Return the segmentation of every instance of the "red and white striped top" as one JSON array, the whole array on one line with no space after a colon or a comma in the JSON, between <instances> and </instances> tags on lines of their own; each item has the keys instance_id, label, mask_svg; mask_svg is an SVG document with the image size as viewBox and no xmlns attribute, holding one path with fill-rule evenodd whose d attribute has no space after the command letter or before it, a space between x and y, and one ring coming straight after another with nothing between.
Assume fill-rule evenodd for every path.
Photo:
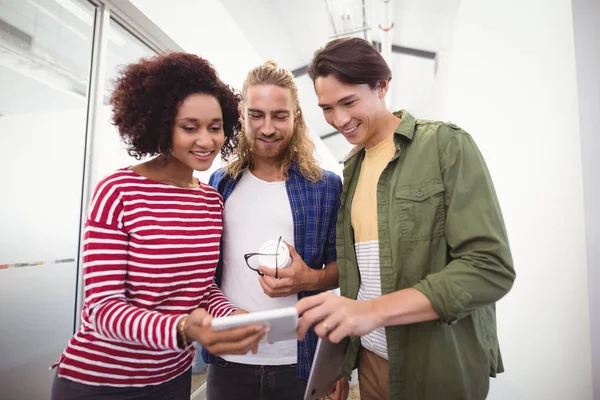
<instances>
[{"instance_id":1,"label":"red and white striped top","mask_svg":"<svg viewBox=\"0 0 600 400\"><path fill-rule=\"evenodd\" d=\"M199 307L207 309L210 314L216 317L228 315L234 308L224 296L213 280L219 258L222 221L223 199L213 188L204 184L194 189L184 189L160 183L141 176L128 169L121 169L105 178L96 187L84 233L83 274L84 284L84 300L81 328L69 342L58 363L60 377L91 385L124 386L142 386L160 384L176 377L190 368L193 357L192 351L185 351L177 347L177 322L184 315Z\"/></svg>"}]
</instances>

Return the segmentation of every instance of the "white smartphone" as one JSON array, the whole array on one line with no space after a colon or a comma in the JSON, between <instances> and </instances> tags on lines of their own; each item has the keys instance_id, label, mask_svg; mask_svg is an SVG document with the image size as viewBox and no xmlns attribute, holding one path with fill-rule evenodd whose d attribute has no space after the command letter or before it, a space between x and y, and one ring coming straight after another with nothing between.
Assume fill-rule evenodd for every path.
<instances>
[{"instance_id":1,"label":"white smartphone","mask_svg":"<svg viewBox=\"0 0 600 400\"><path fill-rule=\"evenodd\" d=\"M241 327L256 324L267 325L270 329L265 338L267 342L272 343L286 340L297 339L296 331L298 324L298 314L295 307L289 307L287 308L277 309L230 316L212 319L212 328L216 330L223 330L237 327Z\"/></svg>"}]
</instances>

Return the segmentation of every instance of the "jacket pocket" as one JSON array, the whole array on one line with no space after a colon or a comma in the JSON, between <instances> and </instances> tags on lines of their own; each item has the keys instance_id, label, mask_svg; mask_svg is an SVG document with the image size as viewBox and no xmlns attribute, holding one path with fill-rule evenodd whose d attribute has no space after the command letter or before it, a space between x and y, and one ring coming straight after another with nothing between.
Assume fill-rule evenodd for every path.
<instances>
[{"instance_id":1,"label":"jacket pocket","mask_svg":"<svg viewBox=\"0 0 600 400\"><path fill-rule=\"evenodd\" d=\"M392 215L396 215L399 226L400 235L403 240L410 241L420 241L442 236L444 233L445 215L444 208L444 187L440 180L435 180L419 184L415 184L400 186L395 190L395 210L393 210Z\"/></svg>"}]
</instances>

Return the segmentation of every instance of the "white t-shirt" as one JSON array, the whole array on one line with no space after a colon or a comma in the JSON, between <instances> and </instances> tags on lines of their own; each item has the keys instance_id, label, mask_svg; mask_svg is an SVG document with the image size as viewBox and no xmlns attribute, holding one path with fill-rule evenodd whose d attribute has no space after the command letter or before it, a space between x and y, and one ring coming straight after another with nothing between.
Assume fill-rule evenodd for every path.
<instances>
[{"instance_id":1,"label":"white t-shirt","mask_svg":"<svg viewBox=\"0 0 600 400\"><path fill-rule=\"evenodd\" d=\"M222 289L225 296L235 305L251 312L290 307L294 306L299 301L296 294L283 298L271 298L265 294L259 282L259 275L247 266L243 256L248 253L256 253L264 242L281 237L291 245L294 246L294 230L292 213L285 182L266 182L256 177L249 171L245 171L231 194L226 201L224 211ZM255 365L278 365L297 364L297 340L290 340L271 344L261 342L257 355L251 353L241 356L231 355L221 357L230 362ZM248 261L255 268L259 265L257 255Z\"/></svg>"}]
</instances>

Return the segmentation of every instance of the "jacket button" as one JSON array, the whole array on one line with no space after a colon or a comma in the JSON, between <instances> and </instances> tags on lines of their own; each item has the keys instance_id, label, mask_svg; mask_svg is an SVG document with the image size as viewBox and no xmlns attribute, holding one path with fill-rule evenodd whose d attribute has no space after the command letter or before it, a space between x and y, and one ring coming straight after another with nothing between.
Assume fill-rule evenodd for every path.
<instances>
[{"instance_id":1,"label":"jacket button","mask_svg":"<svg viewBox=\"0 0 600 400\"><path fill-rule=\"evenodd\" d=\"M423 193L422 191L418 191L416 194L416 195L418 198L422 198L423 197Z\"/></svg>"}]
</instances>

